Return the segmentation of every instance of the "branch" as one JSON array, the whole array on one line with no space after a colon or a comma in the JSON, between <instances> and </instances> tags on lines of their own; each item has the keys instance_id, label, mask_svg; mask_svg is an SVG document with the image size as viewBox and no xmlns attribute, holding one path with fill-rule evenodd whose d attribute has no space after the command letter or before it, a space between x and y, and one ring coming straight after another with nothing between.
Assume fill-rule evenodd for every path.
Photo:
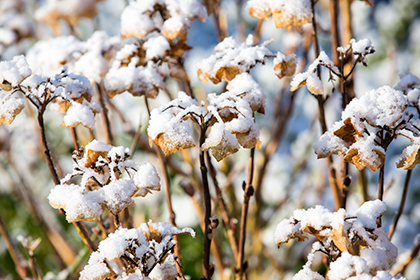
<instances>
[{"instance_id":1,"label":"branch","mask_svg":"<svg viewBox=\"0 0 420 280\"><path fill-rule=\"evenodd\" d=\"M400 217L402 214L404 207L408 191L409 182L411 177L412 169L411 169L407 171L407 172L404 184L403 192L401 197L401 201L399 207L398 212L397 212L392 225L391 226L389 231L388 238L391 240L395 231L398 222Z\"/></svg>"},{"instance_id":2,"label":"branch","mask_svg":"<svg viewBox=\"0 0 420 280\"><path fill-rule=\"evenodd\" d=\"M239 254L237 263L239 264L238 270L239 274L236 278L242 280L245 272L245 269L243 261L244 259L244 253L246 234L246 225L250 198L254 195L254 189L252 185L254 169L255 149L256 148L252 148L250 152L249 168L248 173L248 181L245 185L244 181L244 199L242 207L241 222L240 234L239 241Z\"/></svg>"}]
</instances>

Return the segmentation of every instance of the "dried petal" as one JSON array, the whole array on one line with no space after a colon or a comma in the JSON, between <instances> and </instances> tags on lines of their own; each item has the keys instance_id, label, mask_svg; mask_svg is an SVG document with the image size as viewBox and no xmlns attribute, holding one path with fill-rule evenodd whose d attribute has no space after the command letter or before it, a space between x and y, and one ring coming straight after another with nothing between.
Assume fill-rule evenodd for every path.
<instances>
[{"instance_id":1,"label":"dried petal","mask_svg":"<svg viewBox=\"0 0 420 280\"><path fill-rule=\"evenodd\" d=\"M407 170L413 169L419 162L420 164L420 155L419 151L420 149L420 145L410 145L403 150L401 157L397 164L397 168L403 168Z\"/></svg>"}]
</instances>

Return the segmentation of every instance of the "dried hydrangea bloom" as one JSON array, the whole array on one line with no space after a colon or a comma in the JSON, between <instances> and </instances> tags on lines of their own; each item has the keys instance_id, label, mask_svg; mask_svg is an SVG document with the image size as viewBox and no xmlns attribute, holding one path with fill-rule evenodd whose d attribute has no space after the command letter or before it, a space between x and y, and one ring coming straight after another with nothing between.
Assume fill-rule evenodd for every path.
<instances>
[{"instance_id":1,"label":"dried hydrangea bloom","mask_svg":"<svg viewBox=\"0 0 420 280\"><path fill-rule=\"evenodd\" d=\"M42 103L38 104L43 97L49 102L54 100L58 103L58 107L60 111L66 112L62 126L70 127L74 127L80 124L88 128L92 129L95 123L94 115L101 110L100 109L99 104L92 100L93 94L93 89L88 79L81 75L69 72L67 67L64 67L62 72L52 77L45 77L37 75L33 75L22 82L21 87L24 91L25 95L37 106L42 106Z\"/></svg>"},{"instance_id":2,"label":"dried hydrangea bloom","mask_svg":"<svg viewBox=\"0 0 420 280\"><path fill-rule=\"evenodd\" d=\"M178 1L170 0L159 0L145 1L137 0L131 2L123 11L121 17L121 36L124 38L132 36L142 39L146 37L151 32L157 30L164 36L169 39L172 40L178 37L185 39L187 29L192 21L199 19L204 22L206 18L205 9L201 2L197 0ZM154 20L158 13L161 17L160 20Z\"/></svg>"},{"instance_id":3,"label":"dried hydrangea bloom","mask_svg":"<svg viewBox=\"0 0 420 280\"><path fill-rule=\"evenodd\" d=\"M287 56L279 52L277 52L276 56L273 61L275 75L280 79L286 76L291 76L295 74L297 62L296 64L296 56L295 54L291 54Z\"/></svg>"},{"instance_id":4,"label":"dried hydrangea bloom","mask_svg":"<svg viewBox=\"0 0 420 280\"><path fill-rule=\"evenodd\" d=\"M188 96L184 93L180 92L178 98L173 100L167 104L153 110L151 114L148 130L149 142L151 146L154 141L162 149L167 156L174 153L180 149L184 149L194 147L195 143L192 131L186 120L190 119L199 126L200 130L205 132L208 128L211 130L200 145L203 150L211 149L213 155L218 162L229 155L234 153L239 150L239 146L246 148L260 148L259 131L253 117L253 110L264 111L265 105L265 97L255 82L248 80L249 74L244 73L236 77L228 86L229 91L218 95L209 93L207 103L203 102L199 105L196 100ZM239 83L244 79L247 81L243 84ZM251 103L255 109L251 108Z\"/></svg>"},{"instance_id":5,"label":"dried hydrangea bloom","mask_svg":"<svg viewBox=\"0 0 420 280\"><path fill-rule=\"evenodd\" d=\"M32 72L24 56L22 55L13 57L12 61L0 61L0 85L3 90L9 91L16 87L25 79L32 74Z\"/></svg>"},{"instance_id":6,"label":"dried hydrangea bloom","mask_svg":"<svg viewBox=\"0 0 420 280\"><path fill-rule=\"evenodd\" d=\"M5 98L5 101L4 99L0 101L0 124L6 124L8 125L12 123L17 115L23 110L24 106L24 101L20 99L16 98Z\"/></svg>"},{"instance_id":7,"label":"dried hydrangea bloom","mask_svg":"<svg viewBox=\"0 0 420 280\"><path fill-rule=\"evenodd\" d=\"M34 29L33 22L23 13L19 7L23 7L26 3L24 1L20 1L16 0L13 4L7 4L0 8L0 12L2 16L0 18L0 55L4 49L15 44L25 38L29 38L34 36Z\"/></svg>"},{"instance_id":8,"label":"dried hydrangea bloom","mask_svg":"<svg viewBox=\"0 0 420 280\"><path fill-rule=\"evenodd\" d=\"M264 63L267 55L274 55L266 47L266 42L258 46L252 46L252 40L248 40L244 43L240 43L233 39L233 37L227 37L214 48L215 53L208 58L201 61L197 64L198 71L197 72L199 79L205 84L209 79L215 84L219 83L223 79L228 82L234 79L239 73L248 72L258 63Z\"/></svg>"},{"instance_id":9,"label":"dried hydrangea bloom","mask_svg":"<svg viewBox=\"0 0 420 280\"><path fill-rule=\"evenodd\" d=\"M311 4L310 0L296 0L292 1L284 0L249 0L247 4L247 9L250 15L260 20L264 19L268 19L270 15L272 15L276 28L288 28L300 26L304 24L312 22L312 17Z\"/></svg>"},{"instance_id":10,"label":"dried hydrangea bloom","mask_svg":"<svg viewBox=\"0 0 420 280\"><path fill-rule=\"evenodd\" d=\"M383 165L385 161L385 148L381 146L381 141L375 133L369 133L365 122L375 129L398 129L396 135L400 132L399 126L403 123L405 124L407 100L403 93L388 86L385 86L368 92L359 98L354 98L346 107L342 114L342 120L337 122L326 133L325 132L314 146L315 152L319 158L327 157L333 154L344 155L344 160L353 163L360 171L366 167L374 171L380 169Z\"/></svg>"},{"instance_id":11,"label":"dried hydrangea bloom","mask_svg":"<svg viewBox=\"0 0 420 280\"><path fill-rule=\"evenodd\" d=\"M105 240L101 241L96 252L92 253L88 262L80 274L80 279L89 280L103 279L113 276L118 276L118 279L140 279L163 280L168 280L176 278L179 275L176 267L176 260L177 256L173 255L172 250L176 243L172 236L186 233L195 238L195 232L190 228L179 229L173 226L169 223L153 223L150 221L147 223L142 223L140 227L131 229L121 228L108 236ZM127 270L123 272L119 270L113 270L113 263L122 258L130 259Z\"/></svg>"},{"instance_id":12,"label":"dried hydrangea bloom","mask_svg":"<svg viewBox=\"0 0 420 280\"><path fill-rule=\"evenodd\" d=\"M55 186L51 191L48 197L51 206L58 209L64 209L66 212L66 218L69 222L82 221L99 221L101 215L104 209L108 209L112 214L117 214L126 208L134 204L132 197L144 196L151 192L160 190L160 180L154 167L148 163L139 166L127 158L132 154L128 148L116 147L95 140L86 145L84 154L82 158L73 157L74 161L73 172L62 179L60 184ZM74 176L82 176L79 186L69 182ZM129 174L129 178L120 178L124 170Z\"/></svg>"},{"instance_id":13,"label":"dried hydrangea bloom","mask_svg":"<svg viewBox=\"0 0 420 280\"><path fill-rule=\"evenodd\" d=\"M163 76L158 71L158 66L155 62L146 60L157 56L162 55L168 50L165 46L163 49L158 47L151 40L150 45L145 44L147 49L137 43L125 45L116 55L112 66L109 70L104 79L104 87L110 97L113 97L126 91L130 92L133 96L139 96L144 95L149 98L156 98L160 88L164 88ZM159 41L159 37L153 37L158 41ZM160 37L166 41L161 35Z\"/></svg>"},{"instance_id":14,"label":"dried hydrangea bloom","mask_svg":"<svg viewBox=\"0 0 420 280\"><path fill-rule=\"evenodd\" d=\"M60 20L63 20L73 26L77 25L81 18L93 18L97 13L97 3L102 0L60 0L62 1L54 0L49 0L35 12L35 17L37 21L43 22L51 26L56 34L60 34Z\"/></svg>"},{"instance_id":15,"label":"dried hydrangea bloom","mask_svg":"<svg viewBox=\"0 0 420 280\"><path fill-rule=\"evenodd\" d=\"M336 212L332 212L320 205L306 210L301 209L293 211L293 216L289 219L284 220L278 224L275 234L275 242L279 245L297 237L300 242L311 235L315 236L321 243L314 247L315 251L320 250L327 253L332 260L328 272L327 270L328 279L346 279L351 276L362 275L373 276L382 271L387 271L389 267L395 260L398 252L396 247L390 242L383 228L377 227L376 220L383 215L386 209L385 203L379 200L366 202L353 213L348 213L345 209L340 209ZM349 247L358 245L362 246L358 256L352 256L348 253ZM305 265L303 270L298 273L299 276L311 274L309 266ZM346 269L342 270L343 262L347 264ZM310 271L303 271L308 268Z\"/></svg>"},{"instance_id":16,"label":"dried hydrangea bloom","mask_svg":"<svg viewBox=\"0 0 420 280\"><path fill-rule=\"evenodd\" d=\"M316 74L317 68L319 65L323 65L335 72L340 73L338 69L329 58L326 53L322 51L317 58L308 68L306 72L300 73L294 76L294 77L290 84L291 87L290 90L293 91L297 90L300 86L306 85L308 89L312 94L317 95L323 95L323 86L322 82Z\"/></svg>"}]
</instances>

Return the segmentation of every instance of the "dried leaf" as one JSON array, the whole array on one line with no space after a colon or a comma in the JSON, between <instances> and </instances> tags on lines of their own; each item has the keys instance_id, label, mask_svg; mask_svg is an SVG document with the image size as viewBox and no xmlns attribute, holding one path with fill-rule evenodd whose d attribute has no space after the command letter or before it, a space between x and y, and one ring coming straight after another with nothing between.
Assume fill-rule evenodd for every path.
<instances>
[{"instance_id":1,"label":"dried leaf","mask_svg":"<svg viewBox=\"0 0 420 280\"><path fill-rule=\"evenodd\" d=\"M156 139L151 141L153 142L157 142L155 143L161 148L165 155L166 156L172 155L181 149L186 149L190 148L195 147L195 143L186 139L184 140L186 141L172 141L172 137L166 133L161 133L157 135ZM149 137L149 139L149 145L151 142Z\"/></svg>"},{"instance_id":2,"label":"dried leaf","mask_svg":"<svg viewBox=\"0 0 420 280\"><path fill-rule=\"evenodd\" d=\"M342 252L348 252L348 248L352 245L351 244L348 238L347 233L343 228L343 224L342 224L337 228L333 228L332 231L331 237L336 247Z\"/></svg>"},{"instance_id":3,"label":"dried leaf","mask_svg":"<svg viewBox=\"0 0 420 280\"><path fill-rule=\"evenodd\" d=\"M236 153L239 149L239 145L236 139L230 132L226 130L224 124L217 123L213 125L213 126L211 131L202 147L203 150L211 149L212 154L218 162L220 161L229 155Z\"/></svg>"},{"instance_id":4,"label":"dried leaf","mask_svg":"<svg viewBox=\"0 0 420 280\"><path fill-rule=\"evenodd\" d=\"M271 14L271 10L269 9L255 9L255 8L251 6L248 10L248 12L251 16L256 18L260 20L264 20L269 18Z\"/></svg>"},{"instance_id":5,"label":"dried leaf","mask_svg":"<svg viewBox=\"0 0 420 280\"><path fill-rule=\"evenodd\" d=\"M286 28L291 29L289 28L300 26L307 23L311 23L311 18L308 13L308 15L301 14L299 17L288 13L285 13L280 10L275 10L277 11L273 11L272 15L276 28Z\"/></svg>"},{"instance_id":6,"label":"dried leaf","mask_svg":"<svg viewBox=\"0 0 420 280\"><path fill-rule=\"evenodd\" d=\"M347 153L347 154L344 159L345 161L353 163L359 171L363 170L366 166L374 172L380 169L383 165L385 161L385 155L382 151L378 149L374 149L373 152L375 152L379 159L379 162L366 159L366 157L355 148L351 148Z\"/></svg>"},{"instance_id":7,"label":"dried leaf","mask_svg":"<svg viewBox=\"0 0 420 280\"><path fill-rule=\"evenodd\" d=\"M178 79L182 81L190 81L190 79L188 75L182 66L178 61L174 59L170 59L168 62L169 73L171 77Z\"/></svg>"},{"instance_id":8,"label":"dried leaf","mask_svg":"<svg viewBox=\"0 0 420 280\"><path fill-rule=\"evenodd\" d=\"M349 117L342 122L345 124L338 129L334 131L334 135L340 138L351 145L352 144L357 141L356 140L356 135L361 136L363 135L363 131L358 131L351 121L351 118Z\"/></svg>"},{"instance_id":9,"label":"dried leaf","mask_svg":"<svg viewBox=\"0 0 420 280\"><path fill-rule=\"evenodd\" d=\"M0 103L0 124L6 124L8 125L12 123L17 115L22 111L24 107L24 103L22 100L15 98L10 98Z\"/></svg>"},{"instance_id":10,"label":"dried leaf","mask_svg":"<svg viewBox=\"0 0 420 280\"><path fill-rule=\"evenodd\" d=\"M294 56L293 56L288 59L280 61L278 64L274 65L274 67L275 75L280 79L286 76L291 76L295 73L296 69L296 61Z\"/></svg>"},{"instance_id":11,"label":"dried leaf","mask_svg":"<svg viewBox=\"0 0 420 280\"><path fill-rule=\"evenodd\" d=\"M101 151L87 150L87 155L85 165L85 167L90 168L94 168L96 167L96 163L99 157L101 157L105 159L108 159L108 152L104 151Z\"/></svg>"},{"instance_id":12,"label":"dried leaf","mask_svg":"<svg viewBox=\"0 0 420 280\"><path fill-rule=\"evenodd\" d=\"M419 145L413 145L404 149L404 150L401 157L402 157L397 164L397 168L404 168L405 170L409 170L414 168L419 162L420 164L420 155L419 151L420 147Z\"/></svg>"}]
</instances>

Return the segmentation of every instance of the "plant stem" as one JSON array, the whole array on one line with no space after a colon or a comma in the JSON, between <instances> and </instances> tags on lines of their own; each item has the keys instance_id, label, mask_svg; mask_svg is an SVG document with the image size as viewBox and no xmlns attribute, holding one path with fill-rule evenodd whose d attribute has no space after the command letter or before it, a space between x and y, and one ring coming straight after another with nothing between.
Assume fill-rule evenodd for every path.
<instances>
[{"instance_id":1,"label":"plant stem","mask_svg":"<svg viewBox=\"0 0 420 280\"><path fill-rule=\"evenodd\" d=\"M71 127L70 129L72 137L73 145L75 150L78 151L79 151L78 139L75 127Z\"/></svg>"},{"instance_id":2,"label":"plant stem","mask_svg":"<svg viewBox=\"0 0 420 280\"><path fill-rule=\"evenodd\" d=\"M391 273L394 278L397 274L402 273L403 273L406 268L411 262L414 258L415 259L418 254L420 250L420 239L418 239L417 243L413 248L410 255L402 262L398 262L392 267L391 272Z\"/></svg>"},{"instance_id":3,"label":"plant stem","mask_svg":"<svg viewBox=\"0 0 420 280\"><path fill-rule=\"evenodd\" d=\"M48 145L46 138L45 131L44 121L43 116L45 110L45 106L43 106L38 112L38 116L37 118L41 136L41 140L43 145L45 158L47 162L48 167L55 185L59 185L60 184L60 180L54 165Z\"/></svg>"},{"instance_id":4,"label":"plant stem","mask_svg":"<svg viewBox=\"0 0 420 280\"><path fill-rule=\"evenodd\" d=\"M254 169L255 149L256 148L252 148L250 152L250 157L248 175L248 181L244 187L244 200L242 206L241 222L239 242L239 254L237 263L239 264L238 270L239 272L239 279L243 279L244 274L245 270L243 263L244 257L244 253L246 234L246 227L247 217L249 205L249 201L254 193L254 189L252 185Z\"/></svg>"},{"instance_id":5,"label":"plant stem","mask_svg":"<svg viewBox=\"0 0 420 280\"><path fill-rule=\"evenodd\" d=\"M18 252L15 247L11 240L8 232L0 216L0 233L2 236L10 255L15 265L15 269L17 273L21 279L26 279L28 276L28 271L27 266L23 264L19 257Z\"/></svg>"},{"instance_id":6,"label":"plant stem","mask_svg":"<svg viewBox=\"0 0 420 280\"><path fill-rule=\"evenodd\" d=\"M382 201L383 200L384 186L384 176L385 162L380 169L379 177L378 188L378 199Z\"/></svg>"},{"instance_id":7,"label":"plant stem","mask_svg":"<svg viewBox=\"0 0 420 280\"><path fill-rule=\"evenodd\" d=\"M106 127L105 133L106 131L106 140L107 144L112 145L113 143L113 138L111 128L110 121L108 117L108 110L106 106L104 97L105 93L101 85L97 83L97 88L99 97L99 101L102 109L102 116L104 121L105 129Z\"/></svg>"},{"instance_id":8,"label":"plant stem","mask_svg":"<svg viewBox=\"0 0 420 280\"><path fill-rule=\"evenodd\" d=\"M403 192L401 197L401 201L399 207L398 212L397 212L392 225L391 226L389 232L388 237L391 241L392 238L398 223L399 219L402 214L404 207L408 191L409 182L411 177L412 169L411 169L407 171L407 172L404 184Z\"/></svg>"},{"instance_id":9,"label":"plant stem","mask_svg":"<svg viewBox=\"0 0 420 280\"><path fill-rule=\"evenodd\" d=\"M230 213L228 208L223 197L223 195L216 177L216 170L212 164L208 151L205 153L207 161L210 176L212 179L214 187L215 185L216 194L218 202L222 215L223 223L228 235L229 242L231 246L235 261L239 260L238 259L238 247L237 242L235 238L234 229L232 226Z\"/></svg>"},{"instance_id":10,"label":"plant stem","mask_svg":"<svg viewBox=\"0 0 420 280\"><path fill-rule=\"evenodd\" d=\"M203 270L204 278L208 280L211 279L210 262L210 250L212 235L212 230L210 227L211 205L211 199L209 189L207 174L207 169L205 163L205 151L200 151L200 167L202 179L203 188L204 210L205 208L204 223L204 237L203 260ZM200 126L200 140L199 142L201 147L205 141L205 133L206 129Z\"/></svg>"},{"instance_id":11,"label":"plant stem","mask_svg":"<svg viewBox=\"0 0 420 280\"><path fill-rule=\"evenodd\" d=\"M337 185L336 174L335 170L332 156L327 158L327 164L329 172L329 180L330 186L332 190L335 202L336 207L337 209L342 207L342 201L340 191ZM312 19L313 32L312 33L313 43L314 47L315 57L319 57L319 45L318 41L316 24L315 7L315 0L311 0L311 7L313 16ZM319 114L319 118L322 130L322 133L324 133L328 130L327 127L325 116L324 104L325 102L323 95L316 95L318 103ZM317 70L317 74L320 79L321 77L320 67L318 64Z\"/></svg>"},{"instance_id":12,"label":"plant stem","mask_svg":"<svg viewBox=\"0 0 420 280\"><path fill-rule=\"evenodd\" d=\"M331 27L330 33L331 43L331 48L332 60L336 66L337 65L339 64L338 53L337 48L338 48L340 44L339 39L340 39L339 35L338 20L338 0L330 0L329 9L330 13Z\"/></svg>"}]
</instances>

